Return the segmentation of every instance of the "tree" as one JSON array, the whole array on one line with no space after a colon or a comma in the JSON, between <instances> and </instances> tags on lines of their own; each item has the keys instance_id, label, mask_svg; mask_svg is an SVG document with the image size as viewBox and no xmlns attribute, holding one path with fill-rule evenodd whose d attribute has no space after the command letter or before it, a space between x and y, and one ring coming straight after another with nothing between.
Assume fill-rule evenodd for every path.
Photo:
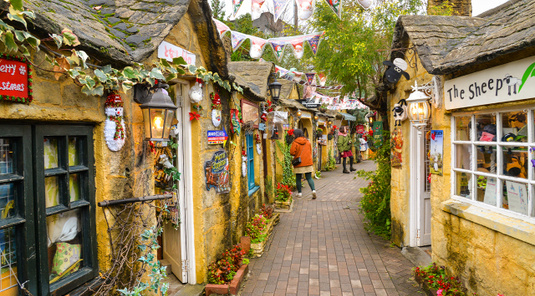
<instances>
[{"instance_id":1,"label":"tree","mask_svg":"<svg viewBox=\"0 0 535 296\"><path fill-rule=\"evenodd\" d=\"M324 31L326 36L321 42L314 64L317 71L326 73L329 79L344 85L341 94L350 94L367 98L377 94L377 89L381 84L383 72L382 62L388 59L396 21L399 15L406 14L416 14L422 7L422 0L384 0L368 10L364 10L356 1L346 1L342 3L343 7L340 19L334 14L329 6L322 2L318 2L314 16L310 23L311 27L317 31ZM386 112L386 102L383 98L374 102L363 102L371 108L381 112Z\"/></svg>"},{"instance_id":2,"label":"tree","mask_svg":"<svg viewBox=\"0 0 535 296\"><path fill-rule=\"evenodd\" d=\"M225 3L220 0L212 0L211 3L212 13L213 17L221 21L225 18Z\"/></svg>"}]
</instances>

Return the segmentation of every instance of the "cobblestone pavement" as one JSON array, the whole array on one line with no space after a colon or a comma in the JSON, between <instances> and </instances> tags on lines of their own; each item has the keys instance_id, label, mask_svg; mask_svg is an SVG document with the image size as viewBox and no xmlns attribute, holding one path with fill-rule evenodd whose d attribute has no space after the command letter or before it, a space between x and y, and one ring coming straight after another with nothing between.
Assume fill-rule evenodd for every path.
<instances>
[{"instance_id":1,"label":"cobblestone pavement","mask_svg":"<svg viewBox=\"0 0 535 296\"><path fill-rule=\"evenodd\" d=\"M375 295L424 295L410 278L412 264L402 256L399 248L391 246L389 242L374 235L370 235L364 230L362 216L357 209L361 194L358 189L366 185L366 181L353 174L342 174L341 164L337 170L330 172L323 172L320 180L315 179L316 189L319 198L311 200L311 192L308 186L303 191L303 198L295 200L292 213L281 213L281 221L276 227L262 257L251 260L249 277L240 291L240 295ZM356 165L357 169L374 170L376 165L371 161L365 161Z\"/></svg>"}]
</instances>

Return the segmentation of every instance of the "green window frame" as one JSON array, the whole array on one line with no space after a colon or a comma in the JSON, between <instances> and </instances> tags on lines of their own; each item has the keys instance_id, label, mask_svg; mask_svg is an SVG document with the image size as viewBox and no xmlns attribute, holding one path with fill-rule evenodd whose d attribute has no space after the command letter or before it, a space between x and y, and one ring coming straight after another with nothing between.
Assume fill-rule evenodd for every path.
<instances>
[{"instance_id":1,"label":"green window frame","mask_svg":"<svg viewBox=\"0 0 535 296\"><path fill-rule=\"evenodd\" d=\"M25 286L33 295L63 295L98 276L97 246L96 239L93 134L93 127L84 125L38 125L0 125L0 139L8 139L15 145L13 151L14 157L13 166L18 169L12 174L0 174L0 184L15 184L15 215L7 220L0 220L0 229L15 227L17 276L21 283L28 281ZM69 239L75 242L80 259L75 270L71 273L66 272L60 275L51 276L54 272L53 264L55 257L59 251L59 242L68 246ZM54 147L55 165L46 167L45 152L47 148ZM70 227L72 237L66 236L66 220L70 215L76 227ZM54 203L50 203L50 189L55 193ZM60 236L53 240L56 229L59 229ZM53 142L53 147L46 144Z\"/></svg>"}]
</instances>

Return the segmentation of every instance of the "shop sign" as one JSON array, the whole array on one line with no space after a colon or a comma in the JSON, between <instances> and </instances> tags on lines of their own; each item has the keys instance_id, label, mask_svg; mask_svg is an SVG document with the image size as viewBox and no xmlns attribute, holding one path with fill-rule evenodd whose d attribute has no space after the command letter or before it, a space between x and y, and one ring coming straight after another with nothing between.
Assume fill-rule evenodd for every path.
<instances>
[{"instance_id":1,"label":"shop sign","mask_svg":"<svg viewBox=\"0 0 535 296\"><path fill-rule=\"evenodd\" d=\"M195 65L196 59L196 55L186 50L174 45L164 41L158 46L158 58L162 58L171 61L175 58L180 57L184 58L187 64L191 65Z\"/></svg>"},{"instance_id":2,"label":"shop sign","mask_svg":"<svg viewBox=\"0 0 535 296\"><path fill-rule=\"evenodd\" d=\"M208 144L212 145L217 144L223 144L228 140L228 136L225 131L226 130L208 130L207 133Z\"/></svg>"},{"instance_id":3,"label":"shop sign","mask_svg":"<svg viewBox=\"0 0 535 296\"><path fill-rule=\"evenodd\" d=\"M32 101L32 81L31 83L32 75L31 70L25 58L20 58L12 56L2 55L0 59L0 100L24 103L28 103Z\"/></svg>"},{"instance_id":4,"label":"shop sign","mask_svg":"<svg viewBox=\"0 0 535 296\"><path fill-rule=\"evenodd\" d=\"M362 135L366 133L366 126L364 125L357 125L356 128L356 133Z\"/></svg>"},{"instance_id":5,"label":"shop sign","mask_svg":"<svg viewBox=\"0 0 535 296\"><path fill-rule=\"evenodd\" d=\"M528 58L491 68L478 72L445 81L444 88L444 96L445 106L446 110L506 102L516 101L535 97L535 83L528 80L535 80L535 63L535 55Z\"/></svg>"},{"instance_id":6,"label":"shop sign","mask_svg":"<svg viewBox=\"0 0 535 296\"><path fill-rule=\"evenodd\" d=\"M382 121L377 121L373 122L373 134L374 146L378 148L379 147L381 146L383 137L382 132L383 128L383 124Z\"/></svg>"},{"instance_id":7,"label":"shop sign","mask_svg":"<svg viewBox=\"0 0 535 296\"><path fill-rule=\"evenodd\" d=\"M223 150L215 152L215 153L210 161L205 162L204 168L206 181L206 190L209 190L214 187L217 193L230 193L229 167L229 163L227 153Z\"/></svg>"}]
</instances>

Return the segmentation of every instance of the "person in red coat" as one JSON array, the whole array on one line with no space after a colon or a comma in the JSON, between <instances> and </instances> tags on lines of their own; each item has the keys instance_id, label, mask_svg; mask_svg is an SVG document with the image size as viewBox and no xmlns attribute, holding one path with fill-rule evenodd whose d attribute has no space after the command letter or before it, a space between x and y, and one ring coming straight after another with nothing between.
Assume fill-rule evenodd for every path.
<instances>
[{"instance_id":1,"label":"person in red coat","mask_svg":"<svg viewBox=\"0 0 535 296\"><path fill-rule=\"evenodd\" d=\"M290 154L296 158L300 157L302 162L294 166L294 172L296 175L296 184L298 192L297 197L303 197L301 192L302 188L301 181L304 173L312 192L312 199L316 199L317 195L316 194L314 182L312 178L312 172L314 171L313 164L312 152L312 148L311 144L308 139L304 137L304 132L300 129L295 129L294 132L295 139L292 143L290 150Z\"/></svg>"}]
</instances>

